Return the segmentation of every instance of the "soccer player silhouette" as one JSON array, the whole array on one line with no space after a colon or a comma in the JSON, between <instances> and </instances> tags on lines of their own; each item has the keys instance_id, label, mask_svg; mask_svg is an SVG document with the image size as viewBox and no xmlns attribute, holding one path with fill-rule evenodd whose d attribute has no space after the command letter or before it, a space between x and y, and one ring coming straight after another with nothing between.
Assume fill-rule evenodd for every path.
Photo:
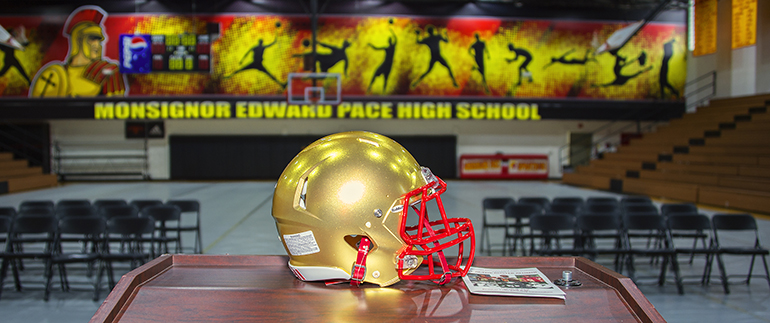
<instances>
[{"instance_id":1,"label":"soccer player silhouette","mask_svg":"<svg viewBox=\"0 0 770 323\"><path fill-rule=\"evenodd\" d=\"M388 45L383 47L377 47L370 43L368 43L368 46L376 50L383 50L385 54L383 61L377 69L372 77L367 91L371 91L371 88L377 77L381 75L383 76L383 86L382 90L384 94L387 84L388 78L392 68L396 44L397 44L397 38L395 34L392 29L390 31L393 37L388 37Z\"/></svg>"},{"instance_id":2,"label":"soccer player silhouette","mask_svg":"<svg viewBox=\"0 0 770 323\"><path fill-rule=\"evenodd\" d=\"M29 77L18 60L15 56L16 49L12 47L0 44L0 51L2 51L4 55L3 64L2 68L0 70L0 77L3 77L9 71L11 67L15 67L18 72L27 80L28 84L32 82ZM20 45L25 46L30 42L24 42ZM13 29L7 31L11 34L13 34Z\"/></svg>"},{"instance_id":3,"label":"soccer player silhouette","mask_svg":"<svg viewBox=\"0 0 770 323\"><path fill-rule=\"evenodd\" d=\"M626 84L630 80L640 75L645 72L650 70L652 66L640 70L635 73L628 75L622 74L622 69L629 64L626 57L622 56L618 53L619 48L608 51L609 53L613 55L616 59L615 63L613 67L613 71L615 78L612 82L600 85L595 85L592 87L602 86L600 87L616 86L620 86ZM630 62L638 61L641 66L645 65L646 59L646 53L642 52L637 58Z\"/></svg>"},{"instance_id":4,"label":"soccer player silhouette","mask_svg":"<svg viewBox=\"0 0 770 323\"><path fill-rule=\"evenodd\" d=\"M247 51L239 62L240 65L247 57L251 56L252 60L249 64L239 69L228 76L224 78L229 78L240 72L251 69L255 69L264 73L271 79L275 82L279 84L282 88L286 87L287 83L281 82L266 69L263 64L264 57L264 53L266 49L272 46L276 43L277 39L275 39L272 43L265 45L264 44L262 39L259 39L257 44Z\"/></svg>"},{"instance_id":5,"label":"soccer player silhouette","mask_svg":"<svg viewBox=\"0 0 770 323\"><path fill-rule=\"evenodd\" d=\"M452 80L454 87L459 87L459 86L455 79L451 69L446 61L442 56L440 52L440 42L448 42L447 37L436 34L433 26L428 26L426 29L428 34L429 35L420 40L418 39L416 43L426 45L430 50L430 59L429 66L426 72L421 75L410 87L415 88L421 81L432 69L435 63L439 63L446 67ZM419 37L420 30L415 31Z\"/></svg>"},{"instance_id":6,"label":"soccer player silhouette","mask_svg":"<svg viewBox=\"0 0 770 323\"><path fill-rule=\"evenodd\" d=\"M665 100L665 88L669 89L674 95L678 100L679 96L678 92L668 81L668 66L669 62L673 55L673 43L675 42L675 38L670 40L663 45L664 53L659 76L660 88L660 98Z\"/></svg>"},{"instance_id":7,"label":"soccer player silhouette","mask_svg":"<svg viewBox=\"0 0 770 323\"><path fill-rule=\"evenodd\" d=\"M558 57L552 57L551 62L544 66L543 69L544 71L548 67L556 63L559 63L567 65L585 65L589 61L595 61L595 58L589 58L590 49L587 49L585 55L582 59L573 58L571 59L567 59L568 55L575 51L575 49L572 49Z\"/></svg>"},{"instance_id":8,"label":"soccer player silhouette","mask_svg":"<svg viewBox=\"0 0 770 323\"><path fill-rule=\"evenodd\" d=\"M481 40L479 34L475 33L474 35L477 40L469 47L468 53L474 57L476 64L477 65L472 67L472 70L477 70L481 74L484 87L486 93L490 92L486 82L484 63L484 54L486 54L486 58L489 59L490 55L485 42Z\"/></svg>"},{"instance_id":9,"label":"soccer player silhouette","mask_svg":"<svg viewBox=\"0 0 770 323\"><path fill-rule=\"evenodd\" d=\"M526 50L522 48L515 48L513 44L509 42L508 47L509 51L513 52L517 55L512 58L506 59L509 64L517 60L519 56L524 57L524 61L519 67L519 79L516 86L521 85L523 77L528 77L529 83L533 83L533 79L531 73L527 68L528 64L532 61L532 55Z\"/></svg>"}]
</instances>

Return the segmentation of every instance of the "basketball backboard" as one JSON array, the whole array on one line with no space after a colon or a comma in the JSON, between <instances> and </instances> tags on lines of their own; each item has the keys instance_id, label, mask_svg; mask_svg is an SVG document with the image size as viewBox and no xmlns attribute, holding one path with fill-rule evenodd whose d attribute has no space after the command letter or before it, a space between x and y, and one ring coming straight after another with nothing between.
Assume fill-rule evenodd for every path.
<instances>
[{"instance_id":1,"label":"basketball backboard","mask_svg":"<svg viewBox=\"0 0 770 323\"><path fill-rule=\"evenodd\" d=\"M289 73L287 83L288 104L307 105L327 104L334 105L341 103L341 77L339 73Z\"/></svg>"}]
</instances>

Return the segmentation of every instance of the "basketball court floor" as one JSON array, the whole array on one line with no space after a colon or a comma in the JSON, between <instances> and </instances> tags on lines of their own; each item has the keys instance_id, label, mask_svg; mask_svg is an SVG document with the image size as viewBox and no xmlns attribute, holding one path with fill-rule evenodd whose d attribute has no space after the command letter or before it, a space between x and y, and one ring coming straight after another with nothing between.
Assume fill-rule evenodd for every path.
<instances>
[{"instance_id":1,"label":"basketball court floor","mask_svg":"<svg viewBox=\"0 0 770 323\"><path fill-rule=\"evenodd\" d=\"M73 183L50 189L0 196L0 206L16 206L24 200L97 199L118 198L127 199L199 199L202 210L202 235L205 254L285 255L270 212L274 182L264 181L242 181L238 182L146 182L102 183ZM661 287L643 280L639 282L640 289L668 322L770 322L770 287L765 279L753 278L750 285L736 284L731 286L731 293L726 295L719 284L718 271L715 267L711 284L706 287L694 282L686 283L684 296L677 294L676 287L670 282ZM105 288L98 301L92 301L92 289L85 283L86 279L79 281L77 270L69 273L73 291L61 292L56 274L50 301L44 302L41 282L32 267L21 276L25 288L21 293L14 290L11 276L6 281L0 301L0 322L85 322L89 320L109 292ZM448 190L442 197L449 217L469 217L475 225L477 245L480 241L481 217L481 202L484 197L509 196L516 198L526 196L544 196L552 198L558 196L620 196L615 194L578 188L549 182L474 181L448 181ZM749 265L749 258L727 258L727 271L732 274L745 273ZM770 246L770 222L766 216L757 215L758 222L764 247ZM704 261L695 260L691 266L681 259L683 275L700 276ZM641 261L638 265L639 275L656 275L658 266ZM742 235L732 235L725 238L732 242L753 243L753 237ZM699 206L702 213L711 215L725 210ZM596 261L612 269L612 259L600 259ZM502 232L493 232L492 241L502 241ZM764 274L760 261L753 270L757 274ZM183 236L186 246L193 242L192 236ZM499 256L501 251L495 250L491 255Z\"/></svg>"}]
</instances>

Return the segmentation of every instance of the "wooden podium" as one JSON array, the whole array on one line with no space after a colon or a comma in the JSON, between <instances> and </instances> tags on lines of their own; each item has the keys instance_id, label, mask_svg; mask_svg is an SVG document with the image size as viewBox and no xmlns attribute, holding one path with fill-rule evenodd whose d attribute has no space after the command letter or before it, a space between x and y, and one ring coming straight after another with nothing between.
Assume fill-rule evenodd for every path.
<instances>
[{"instance_id":1,"label":"wooden podium","mask_svg":"<svg viewBox=\"0 0 770 323\"><path fill-rule=\"evenodd\" d=\"M567 322L664 322L663 318L630 279L584 258L576 257L477 257L473 266L492 268L515 268L536 267L552 280L561 278L563 270L573 270L573 279L581 282L583 286L565 288L566 299L523 297L484 296L470 294L461 279L455 279L447 285L441 286L426 282L402 281L386 288L365 284L359 289L343 284L327 286L319 282L303 282L295 278L287 267L288 257L280 256L164 255L124 275L92 318L90 322L220 322L299 321L325 322L366 321L435 321L466 322L474 321Z\"/></svg>"}]
</instances>

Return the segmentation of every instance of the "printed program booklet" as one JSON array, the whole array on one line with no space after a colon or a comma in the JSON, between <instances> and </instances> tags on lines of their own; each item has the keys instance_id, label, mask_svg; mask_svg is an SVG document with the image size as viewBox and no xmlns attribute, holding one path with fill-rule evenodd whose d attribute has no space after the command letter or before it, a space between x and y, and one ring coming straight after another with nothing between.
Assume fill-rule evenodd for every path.
<instances>
[{"instance_id":1,"label":"printed program booklet","mask_svg":"<svg viewBox=\"0 0 770 323\"><path fill-rule=\"evenodd\" d=\"M463 281L470 292L474 294L486 295L509 296L540 297L544 297L565 299L565 294L559 287L554 284L541 272L536 268L501 269L497 268L490 268L470 267L467 275L463 277Z\"/></svg>"}]
</instances>

